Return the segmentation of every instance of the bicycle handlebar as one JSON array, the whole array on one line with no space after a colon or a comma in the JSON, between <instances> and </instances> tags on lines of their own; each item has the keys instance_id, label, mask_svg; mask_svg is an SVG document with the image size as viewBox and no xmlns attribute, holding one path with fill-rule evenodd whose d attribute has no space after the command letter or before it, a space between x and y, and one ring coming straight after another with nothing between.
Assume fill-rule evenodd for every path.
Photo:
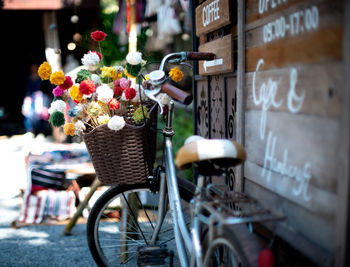
<instances>
[{"instance_id":1,"label":"bicycle handlebar","mask_svg":"<svg viewBox=\"0 0 350 267\"><path fill-rule=\"evenodd\" d=\"M193 96L188 93L168 83L164 83L161 88L161 90L164 94L165 93L172 98L181 102L186 105L188 105L192 102Z\"/></svg>"},{"instance_id":2,"label":"bicycle handlebar","mask_svg":"<svg viewBox=\"0 0 350 267\"><path fill-rule=\"evenodd\" d=\"M215 54L214 53L202 52L187 52L186 55L188 60L213 60L215 58Z\"/></svg>"},{"instance_id":3,"label":"bicycle handlebar","mask_svg":"<svg viewBox=\"0 0 350 267\"><path fill-rule=\"evenodd\" d=\"M157 90L146 90L146 95L150 98L156 101L155 96L161 91L166 94L170 97L176 100L181 102L186 105L189 105L192 101L193 97L186 92L168 83L165 83L166 79L166 76L164 72L164 67L166 63L170 60L174 60L174 62L179 63L183 62L187 60L212 60L215 58L215 54L206 52L179 52L175 53L172 53L165 56L162 60L160 65L159 70L152 71L149 75L150 81L154 89L157 88Z\"/></svg>"}]
</instances>

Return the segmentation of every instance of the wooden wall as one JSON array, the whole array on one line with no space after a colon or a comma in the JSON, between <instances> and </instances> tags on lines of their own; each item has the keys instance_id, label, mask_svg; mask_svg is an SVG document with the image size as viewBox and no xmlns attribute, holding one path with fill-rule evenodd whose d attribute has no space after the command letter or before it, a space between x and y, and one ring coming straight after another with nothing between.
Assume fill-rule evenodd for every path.
<instances>
[{"instance_id":1,"label":"wooden wall","mask_svg":"<svg viewBox=\"0 0 350 267\"><path fill-rule=\"evenodd\" d=\"M340 171L341 158L349 154L339 154L342 144L347 144L349 136L344 135L344 114L349 104L344 96L344 62L345 2L338 0L254 0L240 1L208 0L196 4L196 28L199 39L198 50L217 53L216 62L199 62L199 75L195 76L196 82L196 133L209 138L227 138L244 143L248 157L242 171L229 170L230 175L227 181L232 189L242 190L256 198L265 206L285 216L287 220L273 227L277 233L317 264L321 266L330 266L342 260L335 258L336 248L344 249L346 244L338 238L339 232L346 234L344 226L338 220L346 221L338 208L341 201L347 207L349 195L339 192L339 180L349 179L348 174ZM239 6L243 7L243 14L238 14ZM225 8L228 3L230 12ZM206 19L209 11L210 19ZM227 65L227 58L231 64Z\"/></svg>"}]
</instances>

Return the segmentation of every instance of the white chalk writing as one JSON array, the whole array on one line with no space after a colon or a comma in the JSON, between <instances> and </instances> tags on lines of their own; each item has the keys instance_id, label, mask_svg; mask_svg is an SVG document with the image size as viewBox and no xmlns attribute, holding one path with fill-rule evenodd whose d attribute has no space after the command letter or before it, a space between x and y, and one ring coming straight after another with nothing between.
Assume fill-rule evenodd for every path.
<instances>
[{"instance_id":1,"label":"white chalk writing","mask_svg":"<svg viewBox=\"0 0 350 267\"><path fill-rule=\"evenodd\" d=\"M297 113L301 108L302 107L305 95L305 90L303 89L301 94L299 97L296 93L295 90L297 79L297 72L295 68L292 68L290 74L290 86L288 95L287 100L288 98L288 109L293 113ZM292 104L296 101L296 105Z\"/></svg>"},{"instance_id":2,"label":"white chalk writing","mask_svg":"<svg viewBox=\"0 0 350 267\"><path fill-rule=\"evenodd\" d=\"M311 178L311 165L309 162L305 162L303 167L299 167L290 163L288 159L289 152L288 149L283 149L283 160L279 160L275 154L277 138L270 129L268 133L267 141L265 151L264 164L261 177L266 178L267 182L270 182L272 172L278 173L288 178L295 180L295 185L292 189L292 193L296 196L302 196L305 201L310 201L311 197L308 193L309 182ZM252 87L252 94L254 105L262 107L262 113L260 121L260 127L259 132L261 141L265 139L266 126L267 120L267 112L271 107L278 108L284 103L284 99L277 99L277 95L281 79L276 79L268 78L264 81L260 83L260 88L257 84L257 74L259 70L264 64L264 60L260 59L257 64L256 70L253 74ZM298 76L298 72L295 68L291 68L289 78L289 88L286 101L288 109L291 113L295 113L299 112L303 104L305 96L305 91L303 88L298 96L296 92L296 88Z\"/></svg>"},{"instance_id":3,"label":"white chalk writing","mask_svg":"<svg viewBox=\"0 0 350 267\"><path fill-rule=\"evenodd\" d=\"M264 43L269 43L275 40L277 40L285 37L286 35L295 36L305 32L310 32L317 29L319 25L319 14L317 6L313 6L303 10L297 11L291 14L287 18L286 16L282 16L264 25L262 33L263 33L263 39Z\"/></svg>"},{"instance_id":4,"label":"white chalk writing","mask_svg":"<svg viewBox=\"0 0 350 267\"><path fill-rule=\"evenodd\" d=\"M256 83L256 77L257 73L262 65L264 64L264 60L260 59L257 64L256 70L253 74L252 89L252 93L253 101L256 106L262 106L262 114L260 122L260 136L261 140L265 140L264 139L266 128L266 121L267 111L272 107L276 108L280 107L283 103L285 99L276 100L276 97L281 79L277 80L273 80L272 78L268 78L266 82L261 82L259 89ZM297 71L295 68L291 68L290 75L290 84L289 91L287 96L287 100L288 110L293 113L297 113L301 108L304 100L305 94L305 90L303 89L299 97L295 91L297 82Z\"/></svg>"},{"instance_id":5,"label":"white chalk writing","mask_svg":"<svg viewBox=\"0 0 350 267\"><path fill-rule=\"evenodd\" d=\"M257 64L256 71L253 75L253 82L252 86L253 88L252 92L253 96L253 101L256 106L262 105L262 115L260 123L260 137L262 141L264 139L266 124L266 120L267 112L271 106L276 108L280 107L283 103L283 99L277 102L275 98L277 93L279 81L275 81L271 78L268 79L266 83L264 81L261 85L259 89L259 93L257 93L256 84L255 86L256 74L260 67L260 66L264 64L264 60L260 59Z\"/></svg>"},{"instance_id":6,"label":"white chalk writing","mask_svg":"<svg viewBox=\"0 0 350 267\"><path fill-rule=\"evenodd\" d=\"M202 18L203 26L205 27L210 24L210 23L219 19L220 19L219 10L220 12L219 4L219 0L216 0L212 2L204 7L203 6L202 14Z\"/></svg>"},{"instance_id":7,"label":"white chalk writing","mask_svg":"<svg viewBox=\"0 0 350 267\"><path fill-rule=\"evenodd\" d=\"M264 165L262 171L262 178L266 177L267 181L270 182L272 172L278 173L286 177L291 179L295 179L296 183L291 189L293 194L297 196L301 195L305 201L310 201L311 197L308 193L309 182L311 178L311 174L310 171L311 165L309 162L305 162L303 167L301 168L288 162L288 155L289 151L286 149L284 149L283 160L278 160L275 155L275 151L276 147L277 137L270 131L268 134L264 160Z\"/></svg>"},{"instance_id":8,"label":"white chalk writing","mask_svg":"<svg viewBox=\"0 0 350 267\"><path fill-rule=\"evenodd\" d=\"M276 7L281 5L287 2L287 0L259 0L259 13L262 14L270 9L275 9Z\"/></svg>"}]
</instances>

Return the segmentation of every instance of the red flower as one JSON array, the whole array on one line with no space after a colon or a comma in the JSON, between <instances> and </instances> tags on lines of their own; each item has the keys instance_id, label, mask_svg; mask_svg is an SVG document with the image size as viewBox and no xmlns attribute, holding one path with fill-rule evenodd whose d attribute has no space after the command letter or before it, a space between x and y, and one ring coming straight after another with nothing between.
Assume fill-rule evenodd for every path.
<instances>
[{"instance_id":1,"label":"red flower","mask_svg":"<svg viewBox=\"0 0 350 267\"><path fill-rule=\"evenodd\" d=\"M92 32L91 35L92 39L99 42L99 41L103 41L107 35L108 34L103 33L105 32L99 31L94 31L96 32Z\"/></svg>"},{"instance_id":2,"label":"red flower","mask_svg":"<svg viewBox=\"0 0 350 267\"><path fill-rule=\"evenodd\" d=\"M118 100L114 98L113 98L109 101L109 105L112 110L115 110L120 108L120 104Z\"/></svg>"},{"instance_id":3,"label":"red flower","mask_svg":"<svg viewBox=\"0 0 350 267\"><path fill-rule=\"evenodd\" d=\"M132 88L126 88L125 91L125 96L127 100L132 100L136 95L136 90Z\"/></svg>"},{"instance_id":4,"label":"red flower","mask_svg":"<svg viewBox=\"0 0 350 267\"><path fill-rule=\"evenodd\" d=\"M96 88L95 89L95 85L91 80L87 79L88 80L85 80L80 83L79 90L82 94L87 95L89 95L95 92Z\"/></svg>"},{"instance_id":5,"label":"red flower","mask_svg":"<svg viewBox=\"0 0 350 267\"><path fill-rule=\"evenodd\" d=\"M102 60L102 54L96 51L93 51L89 50L88 54L92 53L96 53L99 57L100 60Z\"/></svg>"},{"instance_id":6,"label":"red flower","mask_svg":"<svg viewBox=\"0 0 350 267\"><path fill-rule=\"evenodd\" d=\"M117 96L121 96L123 92L124 91L122 87L118 86L116 86L114 90L114 94Z\"/></svg>"},{"instance_id":7,"label":"red flower","mask_svg":"<svg viewBox=\"0 0 350 267\"><path fill-rule=\"evenodd\" d=\"M59 85L60 88L64 90L66 90L73 86L73 82L70 76L65 76L65 80L63 84Z\"/></svg>"}]
</instances>

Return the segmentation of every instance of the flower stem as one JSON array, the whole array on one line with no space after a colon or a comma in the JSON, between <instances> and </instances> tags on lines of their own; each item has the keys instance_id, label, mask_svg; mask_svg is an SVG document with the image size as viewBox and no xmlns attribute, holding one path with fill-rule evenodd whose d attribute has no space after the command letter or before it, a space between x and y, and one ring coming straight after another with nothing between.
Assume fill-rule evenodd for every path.
<instances>
[{"instance_id":1,"label":"flower stem","mask_svg":"<svg viewBox=\"0 0 350 267\"><path fill-rule=\"evenodd\" d=\"M102 53L102 49L100 43L101 42L98 42L99 52L100 52L102 56L101 63L102 61L102 66L104 66L104 57Z\"/></svg>"}]
</instances>

